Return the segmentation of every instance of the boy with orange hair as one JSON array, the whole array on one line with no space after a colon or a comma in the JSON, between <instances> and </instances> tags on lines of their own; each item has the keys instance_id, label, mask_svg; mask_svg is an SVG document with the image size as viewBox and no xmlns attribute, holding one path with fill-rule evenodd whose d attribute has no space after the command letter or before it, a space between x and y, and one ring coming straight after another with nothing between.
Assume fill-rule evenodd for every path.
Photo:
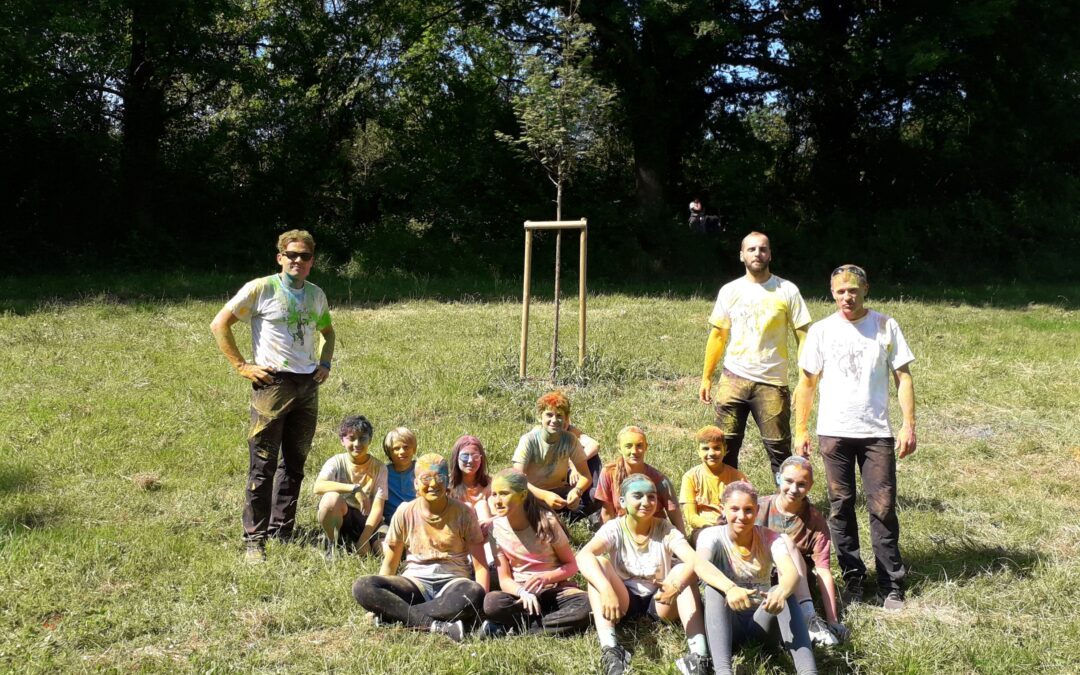
<instances>
[{"instance_id":1,"label":"boy with orange hair","mask_svg":"<svg viewBox=\"0 0 1080 675\"><path fill-rule=\"evenodd\" d=\"M687 471L683 476L679 499L683 512L687 538L694 544L699 531L707 527L723 523L721 496L727 484L740 480L748 481L747 477L739 470L723 462L726 452L725 436L720 428L710 425L700 429L696 436L701 463Z\"/></svg>"}]
</instances>

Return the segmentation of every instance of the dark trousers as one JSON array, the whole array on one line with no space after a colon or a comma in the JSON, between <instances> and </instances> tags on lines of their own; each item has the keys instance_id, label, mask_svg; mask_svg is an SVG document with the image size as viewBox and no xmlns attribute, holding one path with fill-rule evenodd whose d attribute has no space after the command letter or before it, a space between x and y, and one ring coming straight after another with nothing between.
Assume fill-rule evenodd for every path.
<instances>
[{"instance_id":1,"label":"dark trousers","mask_svg":"<svg viewBox=\"0 0 1080 675\"><path fill-rule=\"evenodd\" d=\"M707 638L715 674L733 674L731 662L734 649L746 642L764 642L774 626L778 626L782 645L793 659L798 674L803 675L817 673L816 665L806 624L794 596L788 598L781 613L773 616L760 606L748 610L735 612L728 606L725 596L712 586L706 585L705 589L704 608Z\"/></svg>"},{"instance_id":2,"label":"dark trousers","mask_svg":"<svg viewBox=\"0 0 1080 675\"><path fill-rule=\"evenodd\" d=\"M590 605L587 593L572 587L557 587L542 591L538 596L541 612L540 616L528 614L518 596L500 591L489 592L484 599L484 614L490 620L525 633L534 634L565 635L586 630L590 623Z\"/></svg>"},{"instance_id":3,"label":"dark trousers","mask_svg":"<svg viewBox=\"0 0 1080 675\"><path fill-rule=\"evenodd\" d=\"M786 387L771 385L746 379L724 370L721 376L715 397L716 425L724 432L726 453L724 463L737 468L748 416L752 415L759 429L763 444L769 456L773 474L777 473L783 461L791 455L791 434L790 430L791 404L790 390Z\"/></svg>"},{"instance_id":4,"label":"dark trousers","mask_svg":"<svg viewBox=\"0 0 1080 675\"><path fill-rule=\"evenodd\" d=\"M304 474L304 467L317 424L318 386L312 375L278 372L270 384L253 383L248 442L249 448L249 465L243 514L244 539L259 542L270 536L288 538L293 532L298 499Z\"/></svg>"},{"instance_id":5,"label":"dark trousers","mask_svg":"<svg viewBox=\"0 0 1080 675\"><path fill-rule=\"evenodd\" d=\"M413 582L402 576L373 576L360 577L354 582L352 590L354 598L361 606L383 619L412 627L429 628L433 621L450 621L461 620L467 624L479 617L483 607L485 591L481 585L469 579L455 582L436 598L428 601Z\"/></svg>"},{"instance_id":6,"label":"dark trousers","mask_svg":"<svg viewBox=\"0 0 1080 675\"><path fill-rule=\"evenodd\" d=\"M819 436L820 449L826 471L830 504L829 528L839 564L845 579L866 576L866 567L861 558L859 537L855 506L856 498L855 470L857 465L860 471L870 519L870 530L880 591L900 590L906 573L899 550L899 524L896 512L896 464L893 438L851 438Z\"/></svg>"}]
</instances>

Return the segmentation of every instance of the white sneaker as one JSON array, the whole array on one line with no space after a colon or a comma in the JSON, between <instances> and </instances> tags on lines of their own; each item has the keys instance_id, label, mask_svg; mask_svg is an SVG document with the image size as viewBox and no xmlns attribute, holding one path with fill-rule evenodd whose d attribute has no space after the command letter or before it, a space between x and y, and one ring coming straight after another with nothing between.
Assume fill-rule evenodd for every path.
<instances>
[{"instance_id":1,"label":"white sneaker","mask_svg":"<svg viewBox=\"0 0 1080 675\"><path fill-rule=\"evenodd\" d=\"M829 628L828 624L819 616L813 615L807 623L808 630L812 643L817 646L826 647L831 647L839 644L839 640Z\"/></svg>"}]
</instances>

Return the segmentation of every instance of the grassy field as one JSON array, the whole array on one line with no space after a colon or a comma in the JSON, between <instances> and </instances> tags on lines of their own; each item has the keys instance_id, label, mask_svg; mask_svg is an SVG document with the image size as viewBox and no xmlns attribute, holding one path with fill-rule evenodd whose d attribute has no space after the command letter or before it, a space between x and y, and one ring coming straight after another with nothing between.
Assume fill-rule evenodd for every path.
<instances>
[{"instance_id":1,"label":"grassy field","mask_svg":"<svg viewBox=\"0 0 1080 675\"><path fill-rule=\"evenodd\" d=\"M595 633L572 639L524 639L456 644L426 634L375 628L349 595L352 579L377 570L376 559L344 558L328 564L311 545L270 545L266 566L241 563L240 512L247 456L244 442L248 389L216 351L207 324L234 286L229 282L214 298L185 299L161 290L44 303L25 287L7 307L0 336L0 542L0 671L279 671L561 673L592 672L599 660ZM1041 304L871 299L870 305L897 317L915 352L920 450L899 465L902 550L911 569L908 608L897 615L860 605L846 616L853 642L818 657L827 672L1076 672L1080 644L1080 527L1075 516L1080 500L1080 314L1073 303ZM338 446L332 430L343 415L359 411L374 421L377 435L403 423L417 431L422 451L446 451L458 434L473 433L485 440L494 467L506 465L519 435L528 428L550 350L550 304L534 305L530 383L516 380L519 304L465 289L457 302L415 299L335 305L338 352L332 379L321 391L320 426L308 464L309 478ZM576 302L564 304L564 365L576 423L601 440L608 459L617 429L631 422L645 426L651 443L649 460L675 478L697 461L691 434L712 417L695 399L711 291L704 294L598 295L589 301L589 363L574 372ZM686 646L678 629L632 625L623 634L638 673L669 673ZM749 649L739 655L741 672L783 672L791 666L786 656L770 649ZM752 431L743 449L743 467L757 485L769 485L765 455ZM314 528L314 499L306 493L300 509L302 528ZM818 299L810 307L819 319L831 309ZM824 508L824 481L819 481L813 499ZM251 353L246 331L238 341Z\"/></svg>"}]
</instances>

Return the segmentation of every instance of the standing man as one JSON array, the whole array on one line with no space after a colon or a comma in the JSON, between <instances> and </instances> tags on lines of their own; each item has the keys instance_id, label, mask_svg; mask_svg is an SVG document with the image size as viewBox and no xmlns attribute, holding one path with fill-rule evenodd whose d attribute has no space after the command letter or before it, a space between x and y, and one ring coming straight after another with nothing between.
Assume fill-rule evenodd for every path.
<instances>
[{"instance_id":1,"label":"standing man","mask_svg":"<svg viewBox=\"0 0 1080 675\"><path fill-rule=\"evenodd\" d=\"M858 464L868 509L880 600L886 609L899 610L905 606L902 583L906 571L899 552L899 526L896 511L896 453L902 458L916 451L914 386L909 364L915 359L895 319L863 307L869 286L864 269L854 265L842 265L831 273L831 292L839 311L811 327L798 361L802 372L796 392L795 450L804 457L810 454L810 441L807 429L815 393L820 383L821 399L816 430L827 476L830 505L829 527L844 579L848 603L861 601L866 567L861 558L855 507L856 494L855 469ZM894 437L888 420L889 374L895 381L903 420L899 435Z\"/></svg>"},{"instance_id":2,"label":"standing man","mask_svg":"<svg viewBox=\"0 0 1080 675\"><path fill-rule=\"evenodd\" d=\"M317 424L318 386L328 378L336 341L325 293L306 279L313 265L315 243L308 231L294 230L282 234L277 241L279 273L249 281L219 312L210 325L218 347L239 374L252 382L251 422L248 437L250 459L243 514L245 557L249 562L262 562L267 536L288 540L292 534L306 459ZM251 323L253 362L247 362L238 349L231 327L238 321ZM321 350L317 350L316 330L323 336Z\"/></svg>"},{"instance_id":3,"label":"standing man","mask_svg":"<svg viewBox=\"0 0 1080 675\"><path fill-rule=\"evenodd\" d=\"M784 460L791 454L791 400L788 385L788 329L794 333L797 344L802 345L811 318L798 287L770 272L771 252L768 236L758 232L752 232L742 239L739 257L745 267L745 275L723 286L720 290L709 321L712 327L706 348L699 398L703 403L711 403L712 377L721 356L725 357L716 397L716 425L723 431L727 449L724 462L736 469L748 414L752 414L759 429L775 475Z\"/></svg>"}]
</instances>

